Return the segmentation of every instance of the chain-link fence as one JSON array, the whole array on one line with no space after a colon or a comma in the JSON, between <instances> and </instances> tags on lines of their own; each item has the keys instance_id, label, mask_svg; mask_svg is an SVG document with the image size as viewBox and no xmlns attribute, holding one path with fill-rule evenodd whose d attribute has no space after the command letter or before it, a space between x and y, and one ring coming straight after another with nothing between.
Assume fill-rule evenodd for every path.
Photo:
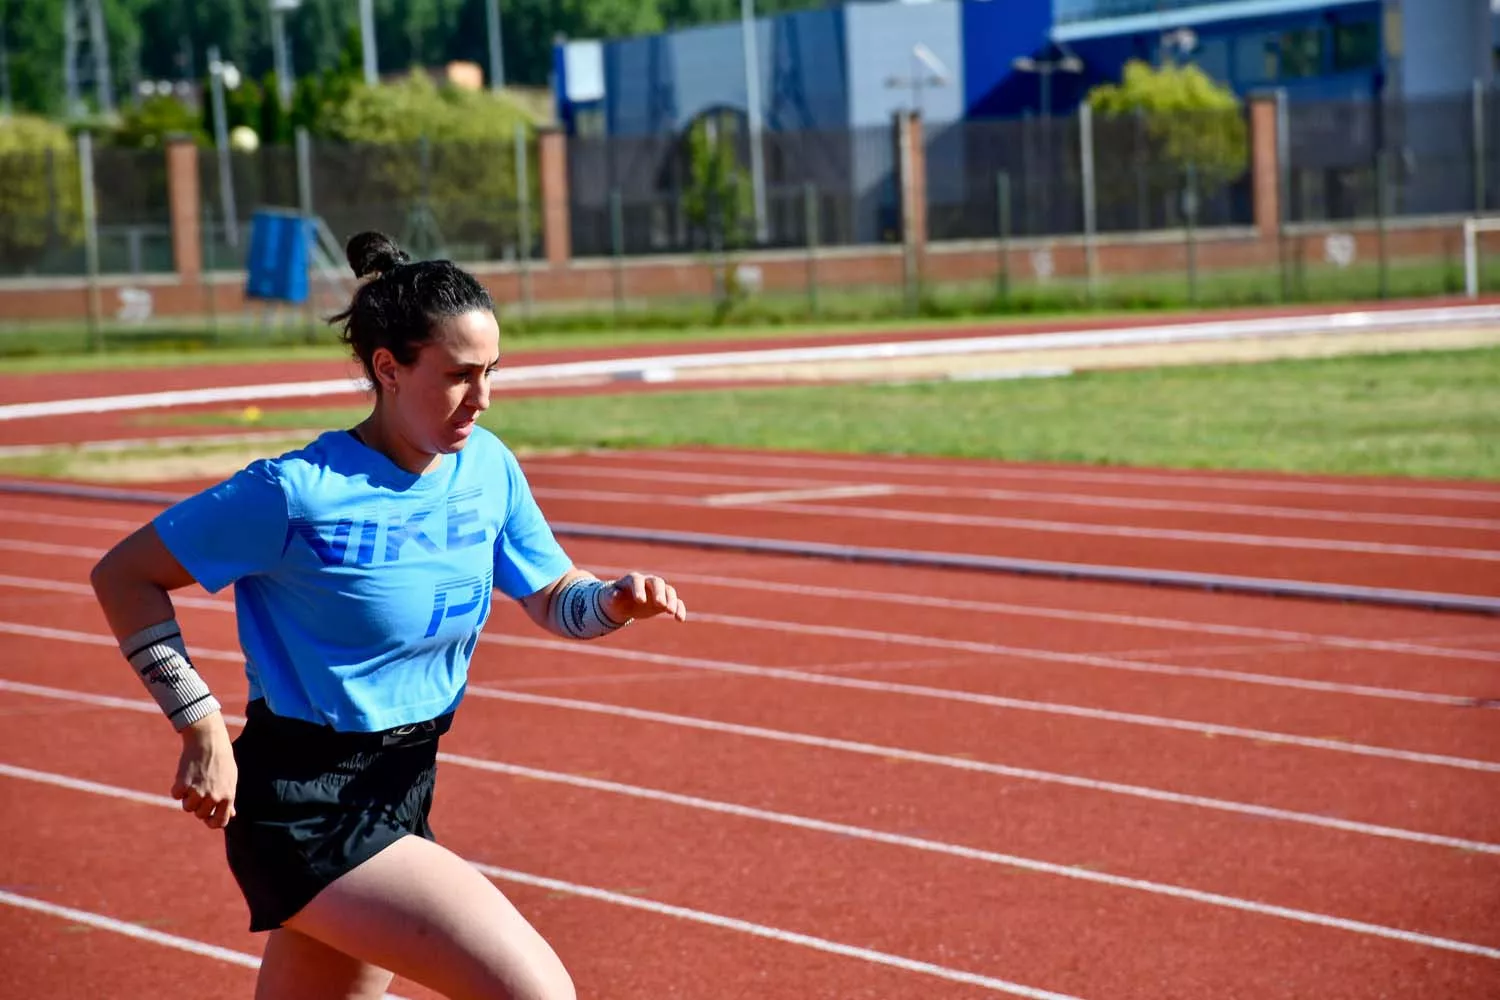
<instances>
[{"instance_id":1,"label":"chain-link fence","mask_svg":"<svg viewBox=\"0 0 1500 1000\"><path fill-rule=\"evenodd\" d=\"M943 314L1013 308L1244 303L1452 293L1464 289L1463 219L1500 210L1500 91L1477 90L1449 98L1406 102L1363 100L1281 103L1273 129L1254 132L1250 110L1215 116L1071 115L925 124L921 159L926 233L907 233L900 131L894 124L855 129L765 133L755 157L742 121L729 114L713 119L713 141L730 150L740 176L757 180L754 205L731 236L687 135L567 138L564 205L545 206L537 136L481 146L410 144L351 146L316 140L249 151L199 150L197 167L202 278L174 301L173 314L218 325L265 309L240 295L254 212L268 207L308 213L321 221L320 266L329 303L348 295L340 242L358 229L384 229L421 257L447 256L503 279L502 307L524 315L605 308L617 316L667 298L722 307L732 284L748 317L865 316L915 307ZM167 152L104 147L91 151L93 215L88 217L79 148L0 158L0 286L86 274L139 279L147 291L176 271ZM138 322L140 303L117 295L100 305L98 321ZM547 266L547 246L562 237L576 270ZM1500 237L1480 235L1480 287L1491 288L1488 250Z\"/></svg>"}]
</instances>

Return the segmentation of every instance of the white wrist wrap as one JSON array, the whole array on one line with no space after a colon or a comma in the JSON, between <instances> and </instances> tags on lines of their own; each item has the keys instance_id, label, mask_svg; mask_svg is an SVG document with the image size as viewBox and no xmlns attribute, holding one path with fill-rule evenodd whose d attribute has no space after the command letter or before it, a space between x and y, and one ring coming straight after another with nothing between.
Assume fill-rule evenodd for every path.
<instances>
[{"instance_id":1,"label":"white wrist wrap","mask_svg":"<svg viewBox=\"0 0 1500 1000\"><path fill-rule=\"evenodd\" d=\"M554 620L563 634L580 639L593 639L609 634L625 626L630 621L616 622L605 614L602 604L603 595L609 585L596 579L578 578L563 587L553 601Z\"/></svg>"},{"instance_id":2,"label":"white wrist wrap","mask_svg":"<svg viewBox=\"0 0 1500 1000\"><path fill-rule=\"evenodd\" d=\"M171 620L141 630L120 643L121 651L136 670L164 713L178 732L222 708L189 660L178 622Z\"/></svg>"}]
</instances>

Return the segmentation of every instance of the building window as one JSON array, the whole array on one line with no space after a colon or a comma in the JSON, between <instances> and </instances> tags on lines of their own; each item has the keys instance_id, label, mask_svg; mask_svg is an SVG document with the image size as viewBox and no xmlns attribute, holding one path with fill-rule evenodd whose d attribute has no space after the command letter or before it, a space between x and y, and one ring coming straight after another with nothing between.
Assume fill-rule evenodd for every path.
<instances>
[{"instance_id":1,"label":"building window","mask_svg":"<svg viewBox=\"0 0 1500 1000\"><path fill-rule=\"evenodd\" d=\"M1283 32L1267 55L1268 76L1281 79L1294 79L1318 76L1322 71L1323 33L1316 27Z\"/></svg>"},{"instance_id":2,"label":"building window","mask_svg":"<svg viewBox=\"0 0 1500 1000\"><path fill-rule=\"evenodd\" d=\"M1380 56L1380 41L1377 21L1370 21L1336 24L1333 28L1333 66L1335 73L1369 69L1378 65Z\"/></svg>"}]
</instances>

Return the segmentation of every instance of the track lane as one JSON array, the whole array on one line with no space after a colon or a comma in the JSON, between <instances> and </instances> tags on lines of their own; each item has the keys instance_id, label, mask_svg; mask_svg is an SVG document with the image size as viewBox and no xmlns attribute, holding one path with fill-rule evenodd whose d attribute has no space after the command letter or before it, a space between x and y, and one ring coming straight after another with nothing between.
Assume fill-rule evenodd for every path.
<instances>
[{"instance_id":1,"label":"track lane","mask_svg":"<svg viewBox=\"0 0 1500 1000\"><path fill-rule=\"evenodd\" d=\"M1159 983L1158 962L1218 996L1235 987L1270 995L1297 995L1343 979L1359 965L1383 982L1427 945L1365 940L1356 932L1318 927L1284 927L1275 919L1138 896L1027 874L1000 874L966 860L927 856L914 862L908 851L812 833L765 828L763 823L698 813L662 817L663 806L449 767L444 771L445 795L453 803L490 795L510 807L498 816L461 808L441 811L433 819L445 840L468 857L502 849L532 871L563 862L572 881L625 887L641 895L756 919L766 912L794 931L804 922L837 939L860 939L868 946L925 960L935 953L960 966L984 961L979 974L992 974L993 962L1025 965L1032 981L1078 993L1099 988L1093 973L1068 980L1074 949L1110 958L1110 977L1125 987L1117 995L1148 995ZM1435 952L1422 958L1429 977L1465 996L1469 981L1492 971L1497 959ZM1320 960L1293 963L1310 971L1291 984L1259 970L1255 956L1268 945L1288 955L1318 955ZM684 862L702 843L713 843L719 869ZM1083 911L1093 915L1088 925L1059 935L1059 916ZM775 878L758 876L774 857Z\"/></svg>"}]
</instances>

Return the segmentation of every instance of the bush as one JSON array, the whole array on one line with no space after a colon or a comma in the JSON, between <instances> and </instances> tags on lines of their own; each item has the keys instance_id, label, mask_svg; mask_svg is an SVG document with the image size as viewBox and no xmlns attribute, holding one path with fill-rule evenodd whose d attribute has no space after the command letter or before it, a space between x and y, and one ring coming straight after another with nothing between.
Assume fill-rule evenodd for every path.
<instances>
[{"instance_id":1,"label":"bush","mask_svg":"<svg viewBox=\"0 0 1500 1000\"><path fill-rule=\"evenodd\" d=\"M0 119L0 269L8 273L33 271L46 251L57 246L77 244L82 235L80 179L75 146L65 126L38 117L19 115Z\"/></svg>"},{"instance_id":2,"label":"bush","mask_svg":"<svg viewBox=\"0 0 1500 1000\"><path fill-rule=\"evenodd\" d=\"M489 245L514 243L518 226L518 188L514 149L517 125L531 132L531 119L504 96L437 85L429 77L416 72L401 82L373 87L355 84L341 102L325 106L320 122L319 136L360 147L383 146L381 150L366 149L353 163L369 186L361 200L422 206L443 239ZM541 234L537 170L528 171L532 239ZM351 176L350 190L359 185Z\"/></svg>"}]
</instances>

